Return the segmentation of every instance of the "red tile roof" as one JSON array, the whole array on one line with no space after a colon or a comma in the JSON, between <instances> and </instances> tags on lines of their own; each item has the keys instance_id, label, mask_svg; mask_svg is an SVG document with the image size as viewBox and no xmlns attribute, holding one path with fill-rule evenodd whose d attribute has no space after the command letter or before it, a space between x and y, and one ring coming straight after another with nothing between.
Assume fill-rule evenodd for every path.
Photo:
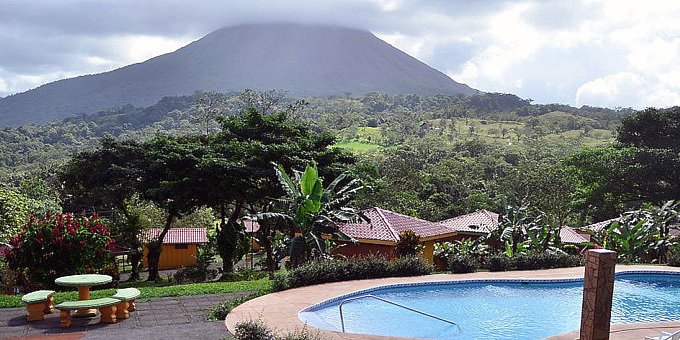
<instances>
[{"instance_id":1,"label":"red tile roof","mask_svg":"<svg viewBox=\"0 0 680 340\"><path fill-rule=\"evenodd\" d=\"M499 214L483 209L474 212L449 219L439 222L441 224L455 231L460 234L485 234L498 228L499 222ZM578 244L589 241L589 237L579 234L573 229L567 226L565 226L560 229L560 237L563 243L567 243Z\"/></svg>"},{"instance_id":2,"label":"red tile roof","mask_svg":"<svg viewBox=\"0 0 680 340\"><path fill-rule=\"evenodd\" d=\"M163 244L207 243L208 241L206 228L171 228L164 237ZM162 229L160 228L152 228L143 231L140 235L140 240L143 242L147 242L158 237Z\"/></svg>"},{"instance_id":3,"label":"red tile roof","mask_svg":"<svg viewBox=\"0 0 680 340\"><path fill-rule=\"evenodd\" d=\"M590 230L598 233L603 231L613 222L618 219L614 218L616 219L611 219L599 222L589 225L583 227L580 229L589 230Z\"/></svg>"},{"instance_id":4,"label":"red tile roof","mask_svg":"<svg viewBox=\"0 0 680 340\"><path fill-rule=\"evenodd\" d=\"M400 214L379 208L372 208L361 211L369 220L369 222L342 224L339 228L342 232L356 239L365 239L396 242L399 240L399 233L407 229L414 231L419 236L424 239L435 238L438 236L449 236L455 232L439 224L409 216Z\"/></svg>"},{"instance_id":5,"label":"red tile roof","mask_svg":"<svg viewBox=\"0 0 680 340\"><path fill-rule=\"evenodd\" d=\"M242 221L245 227L246 234L247 233L255 233L259 231L260 227L259 223L257 221L244 219Z\"/></svg>"},{"instance_id":6,"label":"red tile roof","mask_svg":"<svg viewBox=\"0 0 680 340\"><path fill-rule=\"evenodd\" d=\"M572 228L567 226L563 226L560 230L560 238L562 243L578 244L590 241L590 235L582 235L578 233Z\"/></svg>"},{"instance_id":7,"label":"red tile roof","mask_svg":"<svg viewBox=\"0 0 680 340\"><path fill-rule=\"evenodd\" d=\"M438 222L441 224L461 234L485 234L496 229L499 224L499 214L483 209L468 214L459 216Z\"/></svg>"}]
</instances>

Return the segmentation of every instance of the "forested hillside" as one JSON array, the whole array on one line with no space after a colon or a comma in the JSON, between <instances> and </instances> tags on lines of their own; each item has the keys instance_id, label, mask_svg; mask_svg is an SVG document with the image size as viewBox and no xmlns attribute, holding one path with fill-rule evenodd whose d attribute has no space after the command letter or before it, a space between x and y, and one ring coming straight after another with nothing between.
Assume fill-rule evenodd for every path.
<instances>
[{"instance_id":1,"label":"forested hillside","mask_svg":"<svg viewBox=\"0 0 680 340\"><path fill-rule=\"evenodd\" d=\"M290 98L277 91L260 92L244 91L230 94L202 93L179 97L166 97L151 107L139 108L130 105L91 115L83 115L44 125L28 125L17 128L6 128L0 131L0 174L6 183L14 183L31 174L49 172L75 153L96 148L102 136L142 141L158 134L205 134L218 130L217 117L235 115L251 106L266 114L288 110L290 119L307 122L316 132L329 131L336 136L335 147L351 150L358 158L351 171L371 184L373 190L359 199L362 207L377 206L432 220L439 220L478 209L500 210L507 199L515 202L530 201L535 208L546 212L555 223L579 223L594 218L593 209L579 203L575 196L577 183L564 163L584 147L607 147L613 142L622 119L634 112L588 107L576 108L564 105L538 105L509 94L483 94L472 96L433 96L369 94L357 97L348 95L323 98ZM604 216L617 210L613 207L600 215Z\"/></svg>"}]
</instances>

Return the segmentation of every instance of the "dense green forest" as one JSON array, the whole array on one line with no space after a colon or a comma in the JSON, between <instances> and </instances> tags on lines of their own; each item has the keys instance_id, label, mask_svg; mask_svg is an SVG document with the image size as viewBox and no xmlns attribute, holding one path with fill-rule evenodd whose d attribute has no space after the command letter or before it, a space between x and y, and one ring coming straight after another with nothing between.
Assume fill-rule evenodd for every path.
<instances>
[{"instance_id":1,"label":"dense green forest","mask_svg":"<svg viewBox=\"0 0 680 340\"><path fill-rule=\"evenodd\" d=\"M289 120L305 124L317 133L326 132L336 137L331 148L344 149L356 155L349 170L364 181L373 189L356 198L360 207L377 206L431 220L440 220L483 208L499 211L507 204L529 203L536 210L544 211L552 223L577 225L609 218L645 202L657 203L678 197L677 178L677 144L646 145L639 135L654 131L631 131L654 120L665 126L677 110L653 110L647 117L630 109L578 108L558 104L538 105L510 94L484 94L472 96L447 96L387 95L372 93L358 97L350 95L322 98L290 98L280 91L257 92L248 90L241 93L198 93L189 96L164 98L155 105L144 108L127 106L93 114L77 116L43 125L30 125L0 130L0 175L5 185L16 186L35 174L57 188L60 184L50 175L75 153L96 149L103 137L114 137L120 141L145 141L160 134L175 136L208 134L220 130L217 117L238 115L250 106L266 115L287 110ZM622 131L621 122L627 120L631 122Z\"/></svg>"},{"instance_id":2,"label":"dense green forest","mask_svg":"<svg viewBox=\"0 0 680 340\"><path fill-rule=\"evenodd\" d=\"M307 98L305 107L298 111L295 118L309 122L317 131L326 130L337 134L339 146L361 151L397 146L412 140L441 136L448 143L478 139L486 142L506 144L524 144L539 140L567 144L571 147L601 144L613 140L613 131L623 117L633 111L583 107L579 109L563 105L532 105L530 101L506 94L486 94L468 97L462 96L445 96L423 97L415 95L399 96L373 93L360 97ZM4 178L51 167L67 158L73 152L91 149L98 144L98 138L106 136L143 140L159 133L180 134L199 133L206 130L206 117L209 130L218 128L209 113L199 112L195 101L203 95L199 93L189 96L164 98L151 107L139 108L130 105L88 115L81 115L42 125L28 125L0 130L0 177ZM270 113L283 108L299 99L285 97L283 92L273 91L261 93L245 91L241 93L225 94L219 108L219 114L234 115L250 105Z\"/></svg>"}]
</instances>

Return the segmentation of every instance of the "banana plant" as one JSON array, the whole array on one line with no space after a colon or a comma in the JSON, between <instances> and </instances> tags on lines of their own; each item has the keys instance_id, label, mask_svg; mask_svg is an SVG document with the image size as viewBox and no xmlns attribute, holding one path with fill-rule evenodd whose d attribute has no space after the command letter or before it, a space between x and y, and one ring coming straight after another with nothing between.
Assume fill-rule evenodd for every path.
<instances>
[{"instance_id":1,"label":"banana plant","mask_svg":"<svg viewBox=\"0 0 680 340\"><path fill-rule=\"evenodd\" d=\"M528 228L528 240L524 242L527 247L535 252L543 252L547 251L556 252L562 252L559 248L561 243L560 234L560 228L551 226L551 225L545 222L544 215L540 215L539 217L531 222Z\"/></svg>"},{"instance_id":2,"label":"banana plant","mask_svg":"<svg viewBox=\"0 0 680 340\"><path fill-rule=\"evenodd\" d=\"M284 212L278 213L264 213L256 215L253 219L282 219L292 223L300 233L291 240L290 250L291 264L296 267L311 256L328 256L328 240L324 239L323 235L332 235L336 239L347 241L354 241L351 237L339 231L337 224L355 222L365 218L354 209L345 206L356 194L365 188L358 179L349 180L346 184L341 185L347 178L347 174L341 174L324 189L322 180L319 176L316 162L312 161L302 173L295 171L292 179L281 165L275 165L275 170L280 184L287 195L277 201L285 206Z\"/></svg>"},{"instance_id":3,"label":"banana plant","mask_svg":"<svg viewBox=\"0 0 680 340\"><path fill-rule=\"evenodd\" d=\"M642 262L644 258L648 255L651 249L650 239L654 236L649 233L650 231L644 219L633 219L627 220L624 216L621 219L613 222L607 231L607 243L609 248L617 251L619 261L626 263L637 263Z\"/></svg>"},{"instance_id":4,"label":"banana plant","mask_svg":"<svg viewBox=\"0 0 680 340\"><path fill-rule=\"evenodd\" d=\"M679 204L673 201L669 201L660 207L649 206L641 209L624 213L606 229L603 245L606 248L616 250L620 261L629 263L649 261L665 263L667 252L675 243L669 232L678 218L678 208Z\"/></svg>"}]
</instances>

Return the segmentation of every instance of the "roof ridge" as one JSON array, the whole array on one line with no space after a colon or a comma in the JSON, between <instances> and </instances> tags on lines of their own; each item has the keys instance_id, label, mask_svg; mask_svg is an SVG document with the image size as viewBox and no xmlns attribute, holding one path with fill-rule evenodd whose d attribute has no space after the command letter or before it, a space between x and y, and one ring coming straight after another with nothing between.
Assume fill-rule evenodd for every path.
<instances>
[{"instance_id":1,"label":"roof ridge","mask_svg":"<svg viewBox=\"0 0 680 340\"><path fill-rule=\"evenodd\" d=\"M486 210L487 209L481 209L481 210L489 219L494 220L494 219L490 214L492 213L498 215L500 218L500 214ZM496 220L496 223L498 224L501 222L498 220Z\"/></svg>"},{"instance_id":2,"label":"roof ridge","mask_svg":"<svg viewBox=\"0 0 680 340\"><path fill-rule=\"evenodd\" d=\"M385 216L384 217L383 211L387 211L383 209L378 207L374 207L374 208L380 217L384 222L390 232L394 238L395 242L399 240L399 236L398 235L393 228L391 224Z\"/></svg>"},{"instance_id":3,"label":"roof ridge","mask_svg":"<svg viewBox=\"0 0 680 340\"><path fill-rule=\"evenodd\" d=\"M483 209L479 209L472 212L457 216L455 216L451 218L440 221L437 223L441 223L459 219L461 219L467 216L475 214L480 212L484 212L487 210Z\"/></svg>"},{"instance_id":4,"label":"roof ridge","mask_svg":"<svg viewBox=\"0 0 680 340\"><path fill-rule=\"evenodd\" d=\"M172 227L167 230L187 229L208 229L208 227ZM165 228L163 227L150 227L152 228L147 228L143 230L153 230L157 229L161 230Z\"/></svg>"},{"instance_id":5,"label":"roof ridge","mask_svg":"<svg viewBox=\"0 0 680 340\"><path fill-rule=\"evenodd\" d=\"M422 221L429 223L433 223L436 224L439 222L435 222L412 216L407 215L396 212L393 211L380 208L377 209L379 209L385 212L386 212L404 217L405 217Z\"/></svg>"}]
</instances>

